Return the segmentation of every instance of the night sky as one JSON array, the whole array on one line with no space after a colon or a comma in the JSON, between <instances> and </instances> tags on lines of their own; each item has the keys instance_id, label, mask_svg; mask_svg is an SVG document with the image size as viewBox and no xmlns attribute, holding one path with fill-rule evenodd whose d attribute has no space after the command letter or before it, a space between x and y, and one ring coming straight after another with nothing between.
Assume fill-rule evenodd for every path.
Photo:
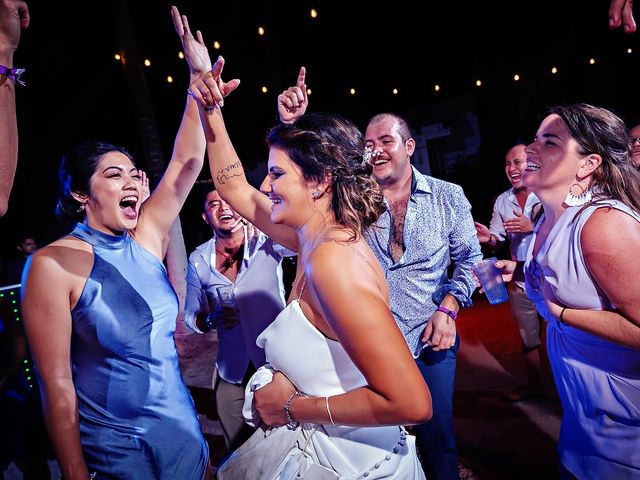
<instances>
[{"instance_id":1,"label":"night sky","mask_svg":"<svg viewBox=\"0 0 640 480\"><path fill-rule=\"evenodd\" d=\"M276 116L276 95L295 82L300 64L307 67L307 84L312 90L310 110L340 113L364 128L370 115L389 110L405 115L415 127L438 121L438 115L459 103L471 107L479 119L482 146L470 169L451 173L449 179L463 185L478 219L487 223L493 197L509 187L502 168L505 148L513 137L531 138L548 105L584 101L613 109L629 122L639 116L640 39L607 30L608 1L464 2L425 2L417 9L415 0L387 2L374 7L372 2L285 0L250 2L216 2L191 0L176 4L189 17L192 30L201 29L214 59L220 53L226 58L225 78L240 78L243 84L225 103L225 116L240 156L250 166L267 157L264 135ZM149 58L152 66L143 69L148 98L154 114L145 127L157 131L164 156L168 160L184 104L188 76L185 62L179 59L180 43L171 21L169 1L54 2L34 0L29 3L32 19L15 56L15 66L27 68L26 87L17 89L20 142L19 166L7 215L0 220L0 258L13 250L14 231L32 231L42 246L63 233L53 215L57 185L57 168L63 151L86 139L102 139L129 147L144 169L146 156L140 137L136 108L142 89L133 94L126 80L125 67L113 57L121 48L121 30L132 29L140 59ZM188 252L207 235L195 194L190 197L181 216ZM309 9L316 8L319 16L312 20ZM212 49L214 39L221 43L220 51ZM259 25L266 29L264 37L257 34ZM136 59L135 52L127 52L127 60ZM200 178L210 177L206 165ZM522 77L518 83L512 79L516 72ZM482 87L475 87L476 78L483 81ZM265 95L260 90L264 84L269 89Z\"/></svg>"}]
</instances>

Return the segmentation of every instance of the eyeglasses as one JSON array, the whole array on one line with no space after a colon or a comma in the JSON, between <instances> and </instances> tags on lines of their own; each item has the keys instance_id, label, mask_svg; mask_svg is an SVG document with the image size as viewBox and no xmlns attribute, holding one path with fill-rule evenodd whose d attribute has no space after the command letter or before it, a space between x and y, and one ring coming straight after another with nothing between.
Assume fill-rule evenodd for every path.
<instances>
[{"instance_id":1,"label":"eyeglasses","mask_svg":"<svg viewBox=\"0 0 640 480\"><path fill-rule=\"evenodd\" d=\"M633 146L634 145L638 142L640 142L640 136L633 136L629 137L629 144Z\"/></svg>"}]
</instances>

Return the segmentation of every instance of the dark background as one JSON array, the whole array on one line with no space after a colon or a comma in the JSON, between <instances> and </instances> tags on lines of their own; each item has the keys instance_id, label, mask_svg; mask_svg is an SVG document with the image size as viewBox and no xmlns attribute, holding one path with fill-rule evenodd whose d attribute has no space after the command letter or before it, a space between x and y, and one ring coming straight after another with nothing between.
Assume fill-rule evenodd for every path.
<instances>
[{"instance_id":1,"label":"dark background","mask_svg":"<svg viewBox=\"0 0 640 480\"><path fill-rule=\"evenodd\" d=\"M188 16L193 30L201 28L213 58L222 53L227 61L224 78L241 78L242 86L225 102L225 116L240 156L249 168L267 158L264 135L276 117L276 95L294 83L300 65L307 66L307 84L312 90L309 110L337 112L364 128L370 115L389 110L405 115L415 128L439 122L451 129L452 135L429 146L432 174L463 185L477 219L488 223L493 198L509 186L502 169L506 147L515 138L531 139L548 105L584 101L613 109L629 122L640 116L638 92L640 46L637 37L608 30L608 1L434 2L405 1L369 2L287 0L248 2L217 2L188 0L177 5ZM90 137L125 145L134 153L140 166L149 171L154 161L168 160L185 101L188 75L184 60L179 60L180 42L173 29L168 1L49 2L32 0L29 4L32 19L15 56L15 66L27 68L26 87L17 89L20 142L19 165L7 215L0 220L0 258L12 255L15 233L32 231L41 246L63 234L54 217L58 165L63 151ZM211 233L200 219L199 195L194 191L180 214L188 253ZM444 167L439 159L470 135L479 140L478 151ZM469 126L463 119L469 111L478 119L478 132L458 131ZM113 59L115 52L125 51L126 65ZM149 151L148 135L156 139L154 154ZM309 9L317 8L319 18L311 19ZM144 82L131 85L137 71ZM151 67L140 67L143 58L151 59ZM212 49L213 40L221 42L221 50ZM266 35L258 36L258 26L264 26ZM206 166L200 179L210 178ZM140 104L151 107L141 114ZM515 72L523 79L513 81Z\"/></svg>"}]
</instances>

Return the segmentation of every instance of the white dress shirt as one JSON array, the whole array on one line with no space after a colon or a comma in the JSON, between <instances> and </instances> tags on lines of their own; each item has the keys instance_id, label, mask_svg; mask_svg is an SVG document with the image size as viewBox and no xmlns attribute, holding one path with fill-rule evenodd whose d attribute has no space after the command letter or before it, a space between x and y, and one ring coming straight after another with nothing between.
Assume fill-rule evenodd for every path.
<instances>
[{"instance_id":1,"label":"white dress shirt","mask_svg":"<svg viewBox=\"0 0 640 480\"><path fill-rule=\"evenodd\" d=\"M239 319L239 325L228 329L218 324L219 352L215 363L220 377L230 383L241 384L250 360L257 369L266 363L264 351L256 345L256 338L274 319L286 304L283 280L282 257L296 255L274 242L264 234L248 238L245 227L245 247L241 265L235 283L215 269L216 261L215 236L200 246L190 255L187 276L187 294L185 304L185 323L192 330L202 333L195 325L196 315L200 312L210 313L207 291L210 299L217 302L216 286L233 286Z\"/></svg>"}]
</instances>

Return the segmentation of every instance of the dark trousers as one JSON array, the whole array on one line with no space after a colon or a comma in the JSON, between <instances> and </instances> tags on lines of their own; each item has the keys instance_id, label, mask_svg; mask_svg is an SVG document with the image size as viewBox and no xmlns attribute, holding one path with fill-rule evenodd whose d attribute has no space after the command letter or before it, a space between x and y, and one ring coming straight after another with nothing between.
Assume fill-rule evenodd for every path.
<instances>
[{"instance_id":1,"label":"dark trousers","mask_svg":"<svg viewBox=\"0 0 640 480\"><path fill-rule=\"evenodd\" d=\"M413 430L416 436L418 449L422 458L426 476L430 480L459 480L458 471L456 445L453 426L452 401L454 385L457 352L461 341L457 336L455 345L450 349L436 352L429 348L425 348L416 360L418 366L430 390L433 407L433 418L428 422L415 426Z\"/></svg>"}]
</instances>

